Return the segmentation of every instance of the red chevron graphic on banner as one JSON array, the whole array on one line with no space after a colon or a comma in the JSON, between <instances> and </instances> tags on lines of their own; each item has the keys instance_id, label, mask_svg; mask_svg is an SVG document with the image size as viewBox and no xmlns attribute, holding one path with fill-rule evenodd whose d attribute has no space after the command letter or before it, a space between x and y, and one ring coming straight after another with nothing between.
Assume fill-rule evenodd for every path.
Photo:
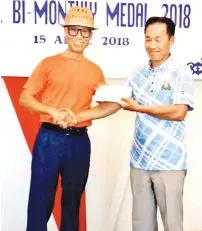
<instances>
[{"instance_id":1,"label":"red chevron graphic on banner","mask_svg":"<svg viewBox=\"0 0 202 231\"><path fill-rule=\"evenodd\" d=\"M40 125L39 120L39 115L32 113L29 112L25 109L19 105L19 97L22 91L24 85L27 79L27 77L17 77L11 76L7 77L1 77L3 78L5 83L12 102L15 110L24 135L28 146L30 150L30 154L35 140L36 135ZM55 205L53 210L53 214L57 225L59 230L60 225L61 215L61 205L60 207L61 195L62 189L61 188L60 179L59 182L56 194L55 201ZM86 231L86 210L85 191L84 193L81 200L80 215L80 224L79 231Z\"/></svg>"}]
</instances>

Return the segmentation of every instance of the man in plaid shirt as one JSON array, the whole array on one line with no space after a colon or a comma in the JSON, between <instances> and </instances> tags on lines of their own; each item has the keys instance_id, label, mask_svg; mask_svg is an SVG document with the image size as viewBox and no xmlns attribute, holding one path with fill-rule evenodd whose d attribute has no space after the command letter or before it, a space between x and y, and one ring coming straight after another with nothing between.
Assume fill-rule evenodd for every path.
<instances>
[{"instance_id":1,"label":"man in plaid shirt","mask_svg":"<svg viewBox=\"0 0 202 231\"><path fill-rule=\"evenodd\" d=\"M86 111L76 115L77 121L82 121L88 119L96 119L105 117L118 111L121 107L125 110L136 112L136 120L134 132L134 138L131 149L130 172L131 185L133 197L133 202L132 221L133 231L155 231L158 229L157 222L157 207L159 207L165 231L183 231L183 190L187 167L187 159L186 148L184 140L185 132L185 119L187 112L193 110L193 80L191 74L187 68L174 60L170 53L170 49L174 42L175 28L175 24L171 19L163 17L152 17L147 20L145 28L145 46L150 59L149 63L134 70L123 85L132 87L132 94L130 99L122 99L123 103L121 104L106 102Z\"/></svg>"}]
</instances>

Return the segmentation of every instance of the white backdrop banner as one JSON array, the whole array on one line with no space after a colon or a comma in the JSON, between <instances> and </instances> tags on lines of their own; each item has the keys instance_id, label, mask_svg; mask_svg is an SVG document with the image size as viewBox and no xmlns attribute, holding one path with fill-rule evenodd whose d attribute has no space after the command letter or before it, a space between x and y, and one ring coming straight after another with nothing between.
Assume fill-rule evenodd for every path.
<instances>
[{"instance_id":1,"label":"white backdrop banner","mask_svg":"<svg viewBox=\"0 0 202 231\"><path fill-rule=\"evenodd\" d=\"M102 0L81 1L53 0L6 0L1 7L1 45L3 49L4 64L1 68L1 74L5 76L29 76L33 69L39 61L47 56L56 54L64 50L66 47L63 28L58 25L64 21L66 13L72 5L76 5L90 8L95 16L95 26L99 28L94 34L90 45L86 51L86 56L90 59L98 64L103 69L104 73L107 78L125 78L130 73L132 69L146 61L148 58L144 48L144 28L146 20L151 16L166 16L172 18L176 25L176 40L171 52L175 58L187 64L190 68L194 79L202 79L202 35L201 31L202 13L202 1L196 0L189 1L179 0L144 0L125 0L121 1L113 0L106 1Z\"/></svg>"}]
</instances>

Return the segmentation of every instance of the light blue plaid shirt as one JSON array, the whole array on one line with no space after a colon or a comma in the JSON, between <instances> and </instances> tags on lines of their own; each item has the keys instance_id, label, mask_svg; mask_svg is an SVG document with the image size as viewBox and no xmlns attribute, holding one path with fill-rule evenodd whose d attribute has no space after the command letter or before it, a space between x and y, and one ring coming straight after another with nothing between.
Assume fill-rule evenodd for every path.
<instances>
[{"instance_id":1,"label":"light blue plaid shirt","mask_svg":"<svg viewBox=\"0 0 202 231\"><path fill-rule=\"evenodd\" d=\"M185 121L176 121L164 120L142 113L137 113L135 124L134 138L131 149L131 157L130 164L131 168L137 168L147 170L180 170L187 169L187 161L186 148L184 140L185 132ZM150 69L150 64L145 65L133 71L130 77L126 81L124 85L132 87L132 98L142 105L156 106L174 104L185 104L189 106L189 110L193 110L193 80L189 69L181 66L170 56L167 61L155 69Z\"/></svg>"}]
</instances>

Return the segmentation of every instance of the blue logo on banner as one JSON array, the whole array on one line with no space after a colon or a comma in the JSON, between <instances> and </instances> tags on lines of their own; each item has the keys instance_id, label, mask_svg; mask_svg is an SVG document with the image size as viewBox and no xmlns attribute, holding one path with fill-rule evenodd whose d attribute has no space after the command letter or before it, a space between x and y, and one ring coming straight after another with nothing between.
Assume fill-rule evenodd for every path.
<instances>
[{"instance_id":1,"label":"blue logo on banner","mask_svg":"<svg viewBox=\"0 0 202 231\"><path fill-rule=\"evenodd\" d=\"M198 62L194 63L193 62L189 62L188 64L187 62L188 67L189 65L192 72L192 74L200 75L202 72L202 62ZM202 58L201 59L202 61Z\"/></svg>"}]
</instances>

